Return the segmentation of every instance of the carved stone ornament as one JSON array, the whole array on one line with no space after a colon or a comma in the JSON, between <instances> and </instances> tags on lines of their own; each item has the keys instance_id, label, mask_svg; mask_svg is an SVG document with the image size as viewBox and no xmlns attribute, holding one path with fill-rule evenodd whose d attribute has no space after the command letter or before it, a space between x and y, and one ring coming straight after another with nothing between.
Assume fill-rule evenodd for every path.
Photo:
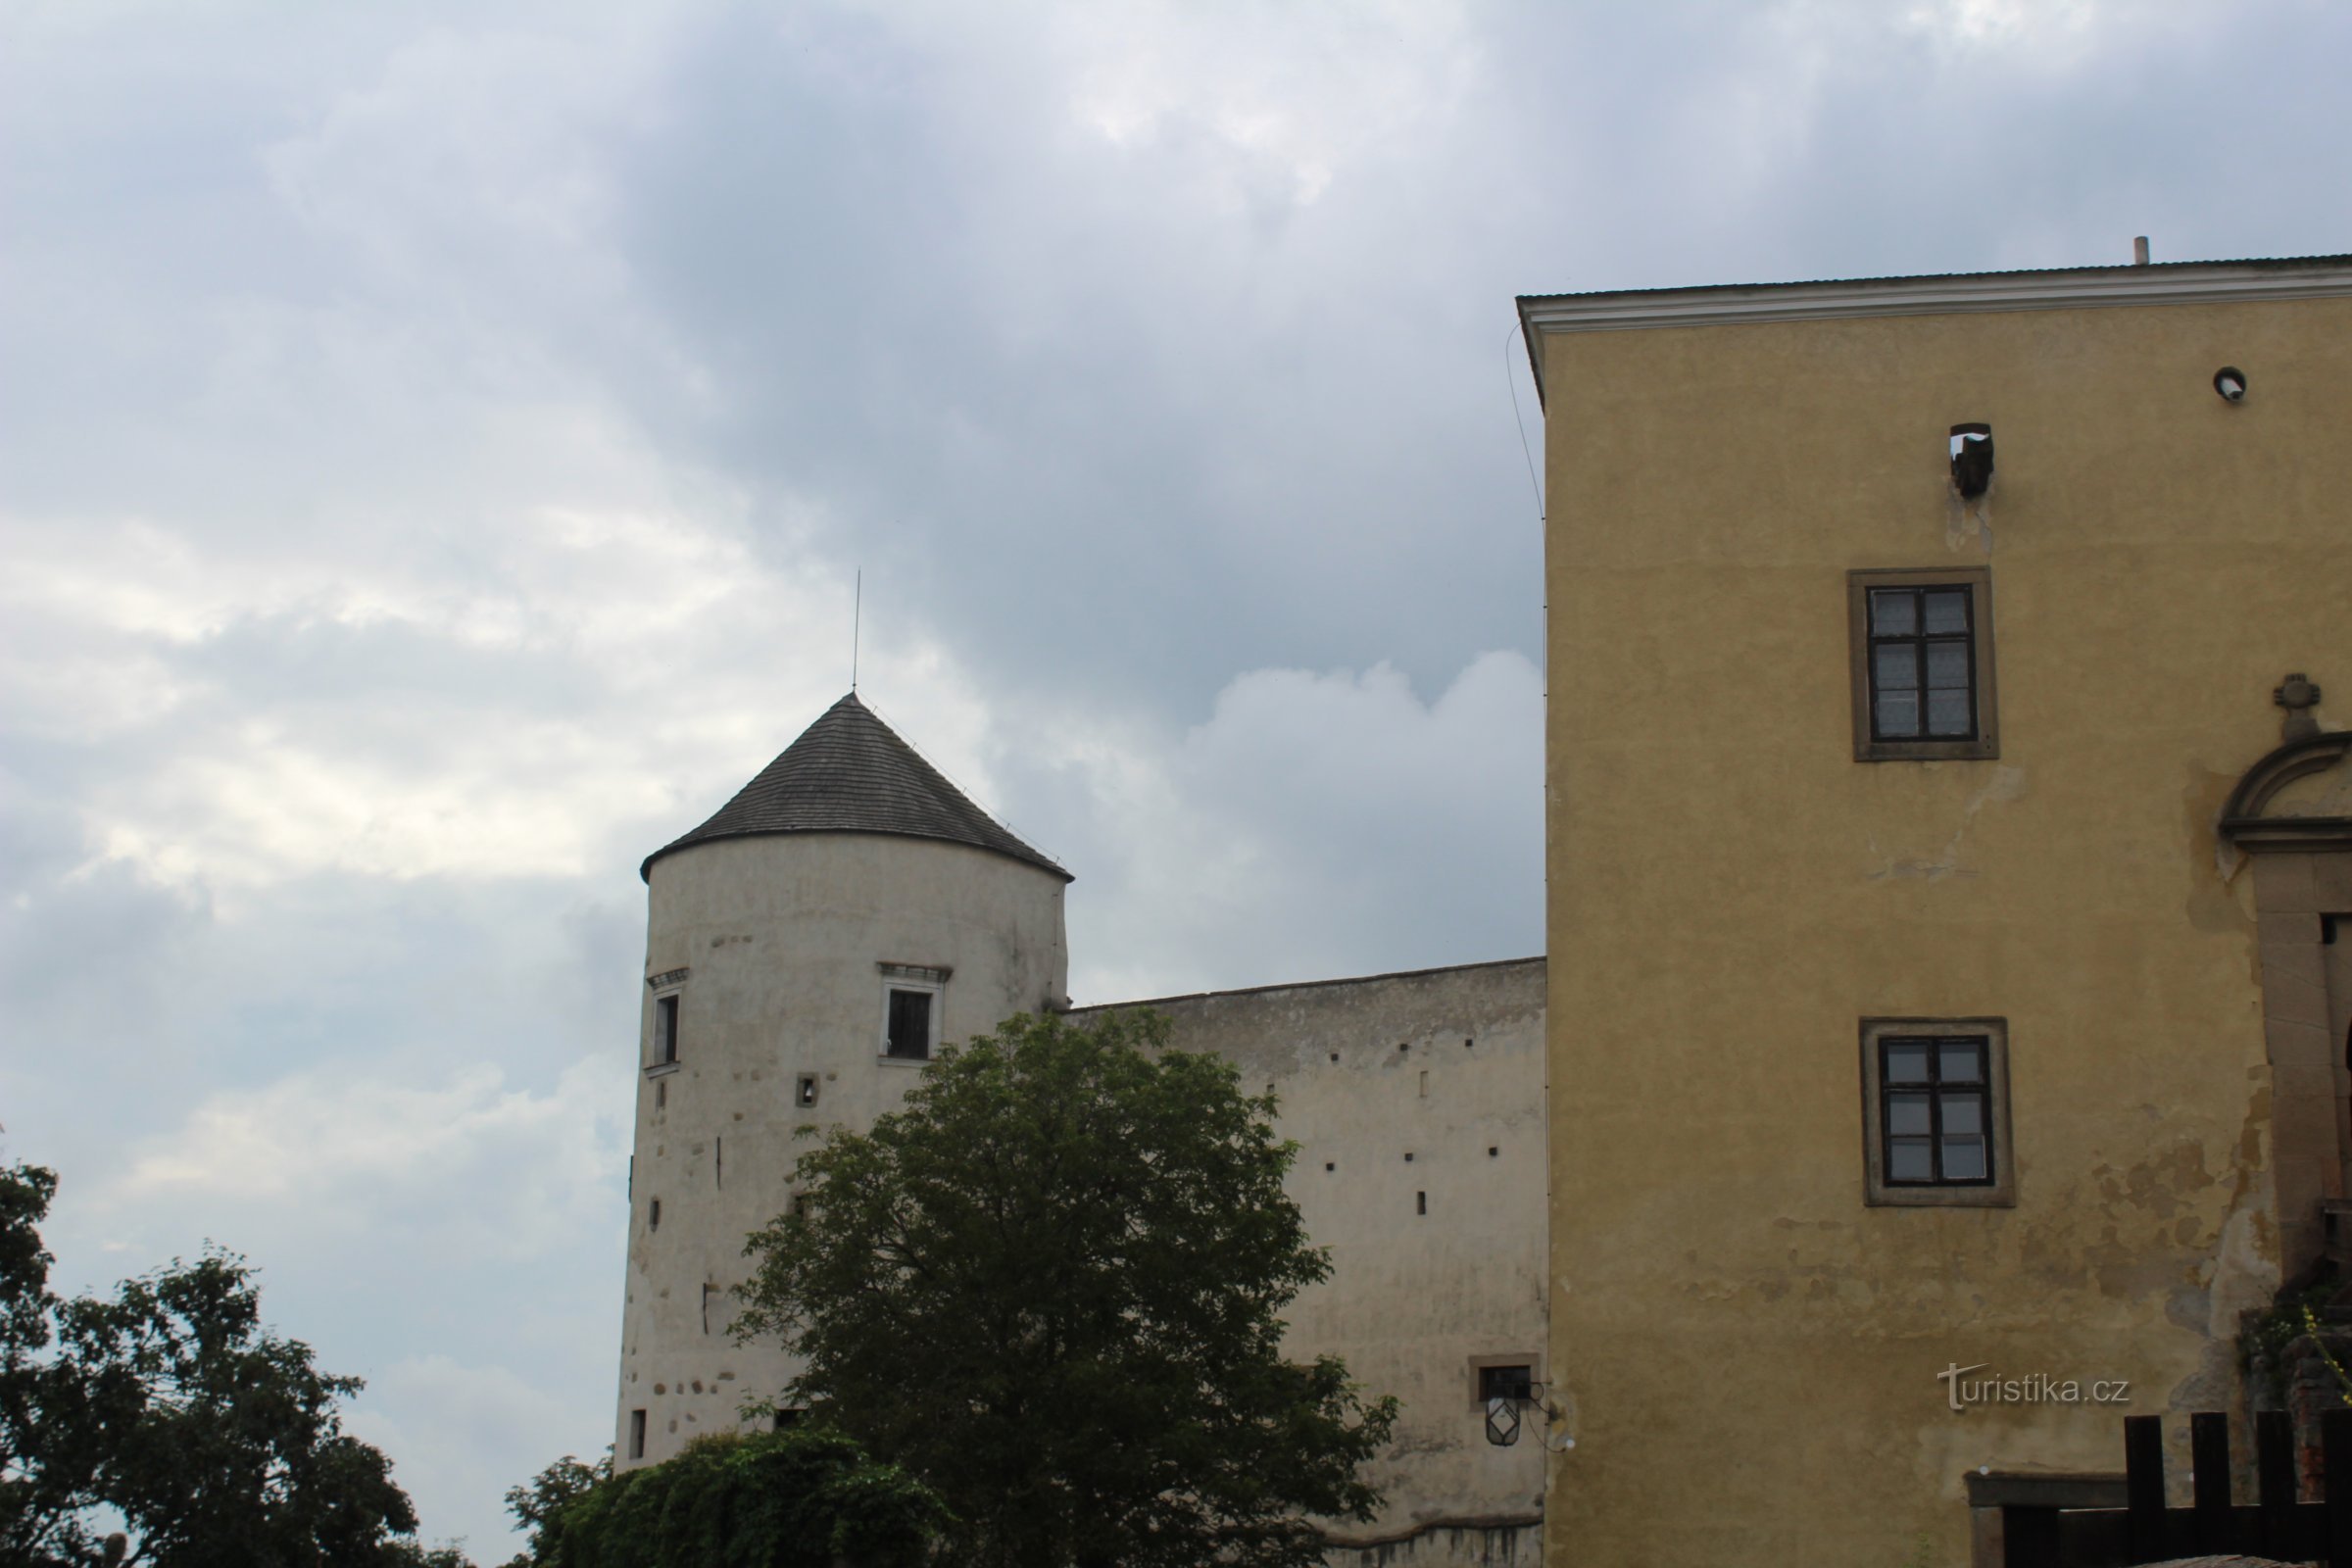
<instances>
[{"instance_id":1,"label":"carved stone ornament","mask_svg":"<svg viewBox=\"0 0 2352 1568\"><path fill-rule=\"evenodd\" d=\"M2282 724L2282 739L2290 742L2318 734L2318 723L2309 710L2317 706L2323 695L2320 687L2301 672L2289 673L2272 695L2275 705L2287 711Z\"/></svg>"}]
</instances>

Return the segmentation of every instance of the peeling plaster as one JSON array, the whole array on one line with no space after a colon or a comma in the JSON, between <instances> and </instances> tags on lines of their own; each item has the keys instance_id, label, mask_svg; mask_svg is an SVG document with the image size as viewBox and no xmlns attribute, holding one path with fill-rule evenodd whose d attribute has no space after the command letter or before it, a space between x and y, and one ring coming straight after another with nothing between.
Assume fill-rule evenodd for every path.
<instances>
[{"instance_id":1,"label":"peeling plaster","mask_svg":"<svg viewBox=\"0 0 2352 1568\"><path fill-rule=\"evenodd\" d=\"M1879 868L1866 874L1873 881L1908 877L1936 881L1950 877L1975 877L1979 872L1959 864L1964 842L1979 812L1989 803L2008 803L2023 799L2028 792L2027 775L2022 768L1997 763L1986 782L1977 790L1962 809L1961 819L1942 848L1932 857L1885 858ZM1881 858L1875 834L1869 840L1869 851L1874 859Z\"/></svg>"},{"instance_id":2,"label":"peeling plaster","mask_svg":"<svg viewBox=\"0 0 2352 1568\"><path fill-rule=\"evenodd\" d=\"M1944 487L1947 504L1945 535L1947 550L1957 555L1973 549L1988 559L1992 553L1993 538L1990 517L1991 489L1972 503L1961 497L1956 488L1947 482Z\"/></svg>"}]
</instances>

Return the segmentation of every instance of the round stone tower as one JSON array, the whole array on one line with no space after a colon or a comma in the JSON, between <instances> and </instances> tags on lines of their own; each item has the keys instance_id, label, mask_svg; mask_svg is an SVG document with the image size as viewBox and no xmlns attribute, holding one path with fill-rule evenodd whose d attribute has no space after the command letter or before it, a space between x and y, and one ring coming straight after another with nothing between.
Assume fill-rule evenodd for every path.
<instances>
[{"instance_id":1,"label":"round stone tower","mask_svg":"<svg viewBox=\"0 0 2352 1568\"><path fill-rule=\"evenodd\" d=\"M789 1208L802 1126L865 1126L896 1105L940 1045L987 1032L1010 1014L1067 1005L1062 893L1070 875L989 817L851 694L841 699L710 819L645 859L649 911L615 1456L619 1468L670 1457L696 1435L741 1428L736 1409L748 1397L781 1398L794 1363L774 1346L737 1346L725 1333L738 1308L730 1291L745 1278L744 1237Z\"/></svg>"}]
</instances>

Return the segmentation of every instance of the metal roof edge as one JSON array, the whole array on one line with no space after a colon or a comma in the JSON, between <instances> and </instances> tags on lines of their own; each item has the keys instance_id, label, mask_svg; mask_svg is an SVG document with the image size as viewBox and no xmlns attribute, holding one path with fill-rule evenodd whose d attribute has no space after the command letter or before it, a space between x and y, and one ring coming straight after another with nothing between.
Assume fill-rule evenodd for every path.
<instances>
[{"instance_id":1,"label":"metal roof edge","mask_svg":"<svg viewBox=\"0 0 2352 1568\"><path fill-rule=\"evenodd\" d=\"M1523 328L1532 333L1633 329L1824 318L2103 307L2225 303L2352 296L2352 255L2180 263L1856 279L1735 284L1517 297Z\"/></svg>"}]
</instances>

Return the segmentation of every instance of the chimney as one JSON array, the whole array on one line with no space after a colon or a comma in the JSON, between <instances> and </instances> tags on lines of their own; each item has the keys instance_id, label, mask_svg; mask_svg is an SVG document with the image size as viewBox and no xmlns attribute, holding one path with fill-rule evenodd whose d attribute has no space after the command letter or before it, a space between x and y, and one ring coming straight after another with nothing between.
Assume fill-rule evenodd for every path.
<instances>
[{"instance_id":1,"label":"chimney","mask_svg":"<svg viewBox=\"0 0 2352 1568\"><path fill-rule=\"evenodd\" d=\"M2133 266L2146 266L2150 264L2150 248L2148 236L2136 236L2133 241Z\"/></svg>"}]
</instances>

